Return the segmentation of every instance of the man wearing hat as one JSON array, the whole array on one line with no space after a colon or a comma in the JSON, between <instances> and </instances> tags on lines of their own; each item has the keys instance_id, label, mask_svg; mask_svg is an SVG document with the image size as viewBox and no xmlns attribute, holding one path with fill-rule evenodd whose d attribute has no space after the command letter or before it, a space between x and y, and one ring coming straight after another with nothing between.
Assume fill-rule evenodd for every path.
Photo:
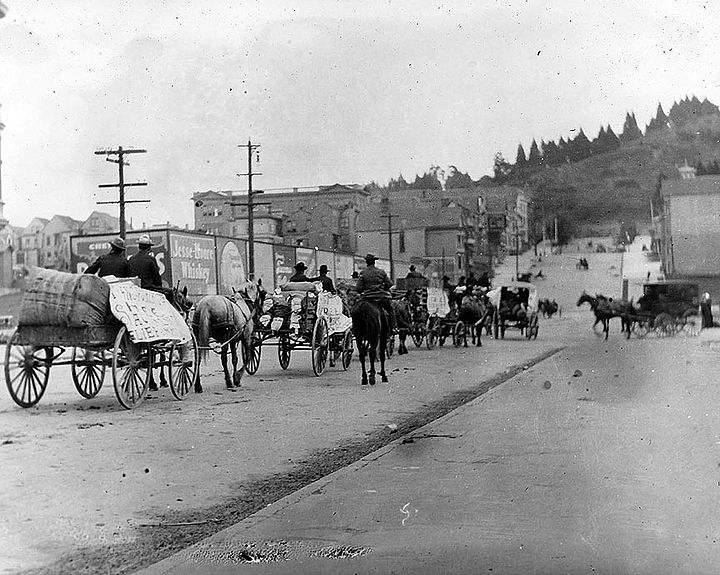
<instances>
[{"instance_id":1,"label":"man wearing hat","mask_svg":"<svg viewBox=\"0 0 720 575\"><path fill-rule=\"evenodd\" d=\"M412 264L409 268L409 272L407 273L406 278L413 278L420 279L420 278L424 279L424 278L423 274L416 271L416 266Z\"/></svg>"},{"instance_id":2,"label":"man wearing hat","mask_svg":"<svg viewBox=\"0 0 720 575\"><path fill-rule=\"evenodd\" d=\"M294 275L289 278L289 282L305 282L312 281L306 276L305 271L308 268L304 262L297 262L294 267L295 271Z\"/></svg>"},{"instance_id":3,"label":"man wearing hat","mask_svg":"<svg viewBox=\"0 0 720 575\"><path fill-rule=\"evenodd\" d=\"M390 320L390 331L394 330L395 324L394 312L391 304L392 300L390 290L392 283L384 270L375 267L376 256L370 253L365 256L366 268L361 271L356 286L356 290L361 295L363 300L372 302L384 309L388 313Z\"/></svg>"},{"instance_id":4,"label":"man wearing hat","mask_svg":"<svg viewBox=\"0 0 720 575\"><path fill-rule=\"evenodd\" d=\"M110 242L110 252L99 257L86 269L84 273L89 274L93 274L97 273L98 276L103 277L111 275L120 278L124 278L131 275L125 253L125 242L122 237L118 237Z\"/></svg>"},{"instance_id":5,"label":"man wearing hat","mask_svg":"<svg viewBox=\"0 0 720 575\"><path fill-rule=\"evenodd\" d=\"M331 293L335 293L334 285L333 284L332 279L328 277L328 267L324 264L319 267L319 276L312 278L312 282L318 281L322 283L323 290Z\"/></svg>"},{"instance_id":6,"label":"man wearing hat","mask_svg":"<svg viewBox=\"0 0 720 575\"><path fill-rule=\"evenodd\" d=\"M137 276L141 281L141 287L145 289L164 292L160 275L159 267L155 258L150 252L150 250L153 244L148 234L142 234L138 240L138 252L129 258L128 263L131 275Z\"/></svg>"}]
</instances>

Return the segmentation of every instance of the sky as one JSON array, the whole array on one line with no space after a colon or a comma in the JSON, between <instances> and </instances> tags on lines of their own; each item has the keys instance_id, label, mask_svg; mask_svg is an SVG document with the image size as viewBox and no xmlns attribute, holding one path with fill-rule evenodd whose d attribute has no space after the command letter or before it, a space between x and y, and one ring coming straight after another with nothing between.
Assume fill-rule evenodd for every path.
<instances>
[{"instance_id":1,"label":"sky","mask_svg":"<svg viewBox=\"0 0 720 575\"><path fill-rule=\"evenodd\" d=\"M247 190L245 143L259 144L259 163L253 158L254 187L266 190L347 183L385 183L401 174L410 181L433 165L454 166L476 179L492 172L493 157L498 150L513 162L520 142L528 152L533 138L549 140L575 135L581 127L591 139L607 123L620 134L627 111L634 112L642 130L661 102L667 112L674 101L693 94L720 105L720 12L706 0L605 1L591 0L446 2L378 0L245 1L241 0L2 0L10 10L0 23L0 117L2 122L2 196L5 216L15 226L26 226L34 216L67 215L83 221L95 208L117 215L118 205L96 205L97 201L117 200L117 189L98 189L98 185L118 182L117 166L93 152L117 147L146 149L147 153L130 156L124 181L148 183L147 187L127 188L127 199L151 199L150 204L128 204L127 215L135 227L166 222L193 227L192 193L209 190Z\"/></svg>"}]
</instances>

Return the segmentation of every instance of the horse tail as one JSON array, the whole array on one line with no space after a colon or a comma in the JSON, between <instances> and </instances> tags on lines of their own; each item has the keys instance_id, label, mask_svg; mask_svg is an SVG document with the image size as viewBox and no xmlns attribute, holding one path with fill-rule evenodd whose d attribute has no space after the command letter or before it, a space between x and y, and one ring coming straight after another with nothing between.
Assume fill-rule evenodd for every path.
<instances>
[{"instance_id":1,"label":"horse tail","mask_svg":"<svg viewBox=\"0 0 720 575\"><path fill-rule=\"evenodd\" d=\"M200 349L200 358L203 363L207 363L208 351L208 346L210 334L210 310L208 305L204 302L200 302L196 311L197 317L197 342Z\"/></svg>"}]
</instances>

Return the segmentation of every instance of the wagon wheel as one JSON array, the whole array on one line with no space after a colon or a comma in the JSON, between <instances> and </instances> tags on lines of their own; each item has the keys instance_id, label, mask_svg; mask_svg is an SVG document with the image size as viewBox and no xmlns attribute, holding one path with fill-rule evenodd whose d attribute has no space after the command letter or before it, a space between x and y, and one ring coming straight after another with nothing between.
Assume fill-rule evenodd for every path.
<instances>
[{"instance_id":1,"label":"wagon wheel","mask_svg":"<svg viewBox=\"0 0 720 575\"><path fill-rule=\"evenodd\" d=\"M174 397L179 400L183 399L195 385L199 377L200 363L200 354L196 338L192 332L190 341L184 344L172 344L169 353L169 383L171 391Z\"/></svg>"},{"instance_id":2,"label":"wagon wheel","mask_svg":"<svg viewBox=\"0 0 720 575\"><path fill-rule=\"evenodd\" d=\"M411 332L411 336L414 343L416 347L420 347L422 344L425 337L425 326L420 324L414 324Z\"/></svg>"},{"instance_id":3,"label":"wagon wheel","mask_svg":"<svg viewBox=\"0 0 720 575\"><path fill-rule=\"evenodd\" d=\"M30 345L19 345L15 343L19 337L16 330L6 344L5 371L6 384L11 397L19 406L27 408L36 404L40 399L46 390L48 381L53 352L52 348L47 347L41 348Z\"/></svg>"},{"instance_id":4,"label":"wagon wheel","mask_svg":"<svg viewBox=\"0 0 720 575\"><path fill-rule=\"evenodd\" d=\"M114 344L112 363L112 372L115 391L119 403L127 409L131 409L142 403L147 395L152 367L152 351L149 344L134 344L125 326L122 326L118 332Z\"/></svg>"},{"instance_id":5,"label":"wagon wheel","mask_svg":"<svg viewBox=\"0 0 720 575\"><path fill-rule=\"evenodd\" d=\"M536 340L538 335L539 329L539 319L537 315L533 315L531 319L531 325L530 329L531 333L531 337Z\"/></svg>"},{"instance_id":6,"label":"wagon wheel","mask_svg":"<svg viewBox=\"0 0 720 575\"><path fill-rule=\"evenodd\" d=\"M675 329L675 319L670 315L663 312L658 314L653 322L656 334L660 337L664 337L674 335Z\"/></svg>"},{"instance_id":7,"label":"wagon wheel","mask_svg":"<svg viewBox=\"0 0 720 575\"><path fill-rule=\"evenodd\" d=\"M317 377L323 373L327 359L329 346L329 333L327 323L323 317L317 319L313 327L311 343L311 359L313 371Z\"/></svg>"},{"instance_id":8,"label":"wagon wheel","mask_svg":"<svg viewBox=\"0 0 720 575\"><path fill-rule=\"evenodd\" d=\"M682 330L683 334L693 337L699 335L701 330L702 325L701 321L699 317L694 315L684 317L684 322L682 325Z\"/></svg>"},{"instance_id":9,"label":"wagon wheel","mask_svg":"<svg viewBox=\"0 0 720 575\"><path fill-rule=\"evenodd\" d=\"M388 337L386 344L386 348L385 352L386 358L389 358L393 356L395 345L395 334L393 333L394 334L389 334Z\"/></svg>"},{"instance_id":10,"label":"wagon wheel","mask_svg":"<svg viewBox=\"0 0 720 575\"><path fill-rule=\"evenodd\" d=\"M292 349L289 334L284 333L279 336L278 345L278 359L280 367L284 370L288 368L290 361Z\"/></svg>"},{"instance_id":11,"label":"wagon wheel","mask_svg":"<svg viewBox=\"0 0 720 575\"><path fill-rule=\"evenodd\" d=\"M94 350L78 348L77 347L72 350L71 369L73 381L78 392L85 398L89 399L94 397L99 393L104 381L106 370L105 350Z\"/></svg>"},{"instance_id":12,"label":"wagon wheel","mask_svg":"<svg viewBox=\"0 0 720 575\"><path fill-rule=\"evenodd\" d=\"M259 368L261 357L263 340L261 335L257 332L253 332L250 338L250 343L242 346L243 357L244 361L244 369L248 375L254 375Z\"/></svg>"},{"instance_id":13,"label":"wagon wheel","mask_svg":"<svg viewBox=\"0 0 720 575\"><path fill-rule=\"evenodd\" d=\"M462 345L466 342L467 336L467 330L465 325L463 321L458 321L453 328L452 337L453 344L456 348Z\"/></svg>"},{"instance_id":14,"label":"wagon wheel","mask_svg":"<svg viewBox=\"0 0 720 575\"><path fill-rule=\"evenodd\" d=\"M437 318L432 317L427 320L426 335L425 340L427 349L432 350L436 345L438 341L438 323Z\"/></svg>"},{"instance_id":15,"label":"wagon wheel","mask_svg":"<svg viewBox=\"0 0 720 575\"><path fill-rule=\"evenodd\" d=\"M500 322L499 315L496 311L493 315L492 325L493 329L493 338L498 340L499 336L499 324Z\"/></svg>"},{"instance_id":16,"label":"wagon wheel","mask_svg":"<svg viewBox=\"0 0 720 575\"><path fill-rule=\"evenodd\" d=\"M347 330L343 336L341 356L342 360L342 365L344 370L348 370L352 359L354 348L353 339L353 335L351 331Z\"/></svg>"},{"instance_id":17,"label":"wagon wheel","mask_svg":"<svg viewBox=\"0 0 720 575\"><path fill-rule=\"evenodd\" d=\"M636 335L640 339L644 338L647 334L651 332L652 330L649 319L642 321L637 321L633 322L631 329L632 333Z\"/></svg>"}]
</instances>

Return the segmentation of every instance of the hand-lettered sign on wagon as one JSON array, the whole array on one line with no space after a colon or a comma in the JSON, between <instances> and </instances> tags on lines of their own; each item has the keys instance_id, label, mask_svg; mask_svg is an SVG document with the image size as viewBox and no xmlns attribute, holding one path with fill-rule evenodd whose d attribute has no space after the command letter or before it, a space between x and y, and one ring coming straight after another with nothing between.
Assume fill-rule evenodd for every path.
<instances>
[{"instance_id":1,"label":"hand-lettered sign on wagon","mask_svg":"<svg viewBox=\"0 0 720 575\"><path fill-rule=\"evenodd\" d=\"M181 316L162 294L141 288L128 281L110 283L110 305L113 315L126 326L130 334L131 339L136 343L152 342L162 340L171 340L180 343L185 343L191 340L191 334L189 328Z\"/></svg>"}]
</instances>

